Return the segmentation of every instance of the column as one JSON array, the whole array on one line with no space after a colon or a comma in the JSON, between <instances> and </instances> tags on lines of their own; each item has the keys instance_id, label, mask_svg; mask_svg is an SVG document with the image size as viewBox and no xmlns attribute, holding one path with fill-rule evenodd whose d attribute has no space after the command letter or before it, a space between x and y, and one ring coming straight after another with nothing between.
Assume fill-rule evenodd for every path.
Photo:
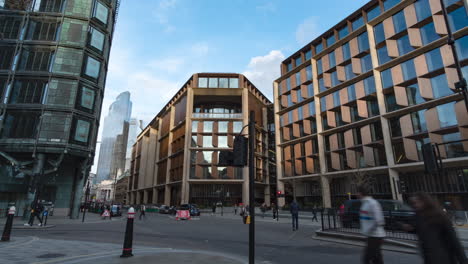
<instances>
[{"instance_id":1,"label":"column","mask_svg":"<svg viewBox=\"0 0 468 264\"><path fill-rule=\"evenodd\" d=\"M243 125L247 125L249 121L249 114L248 101L249 91L247 87L244 87L244 83L243 78L241 84L240 82L240 87L242 87L242 105L243 121ZM248 204L249 202L249 168L250 167L247 166L243 167L243 179L242 194L242 198L243 204ZM248 136L248 130L249 129L245 128L242 134Z\"/></svg>"},{"instance_id":2,"label":"column","mask_svg":"<svg viewBox=\"0 0 468 264\"><path fill-rule=\"evenodd\" d=\"M185 139L184 146L185 144L184 150L183 173L181 191L181 202L184 204L189 202L189 194L190 188L189 190L190 169L191 163L190 157L191 135L193 104L193 91L191 87L187 87L187 103L186 108Z\"/></svg>"}]
</instances>

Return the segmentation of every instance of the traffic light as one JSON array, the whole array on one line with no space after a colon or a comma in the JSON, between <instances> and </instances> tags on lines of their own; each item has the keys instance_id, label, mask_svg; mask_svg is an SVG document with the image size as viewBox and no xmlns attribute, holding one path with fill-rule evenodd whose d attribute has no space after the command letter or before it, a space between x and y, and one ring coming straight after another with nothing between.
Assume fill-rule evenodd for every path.
<instances>
[{"instance_id":1,"label":"traffic light","mask_svg":"<svg viewBox=\"0 0 468 264\"><path fill-rule=\"evenodd\" d=\"M279 197L283 197L286 196L282 193L283 192L279 190L276 192L278 198Z\"/></svg>"},{"instance_id":2,"label":"traffic light","mask_svg":"<svg viewBox=\"0 0 468 264\"><path fill-rule=\"evenodd\" d=\"M242 136L236 136L234 140L234 144L233 151L225 150L227 151L220 151L218 163L219 166L232 166L243 167L247 165L248 147L248 140L246 137Z\"/></svg>"}]
</instances>

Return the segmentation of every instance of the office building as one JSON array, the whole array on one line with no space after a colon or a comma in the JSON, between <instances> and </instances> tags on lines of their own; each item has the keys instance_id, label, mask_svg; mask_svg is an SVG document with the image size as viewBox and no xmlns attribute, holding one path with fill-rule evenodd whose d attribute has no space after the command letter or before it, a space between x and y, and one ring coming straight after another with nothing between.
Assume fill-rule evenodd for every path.
<instances>
[{"instance_id":1,"label":"office building","mask_svg":"<svg viewBox=\"0 0 468 264\"><path fill-rule=\"evenodd\" d=\"M282 76L274 82L274 94L277 152L278 188L286 192L286 202L295 198L305 206L337 207L345 200L355 197L357 184L367 183L375 197L389 199L406 199L411 192L423 191L436 195L441 202L450 201L459 208L468 205L468 141L462 141L468 139L468 117L463 98L455 89L454 83L459 82L451 49L447 42L447 29L439 0L402 1L398 0L372 0L283 61L281 65ZM468 78L468 19L464 1L446 0L449 25L455 37L455 44L465 77ZM425 174L421 147L426 143L437 144L444 164L441 174Z\"/></svg>"},{"instance_id":2,"label":"office building","mask_svg":"<svg viewBox=\"0 0 468 264\"><path fill-rule=\"evenodd\" d=\"M197 73L191 77L140 134L132 150L131 170L128 199L130 204L145 204L154 203L170 205L179 205L183 203L195 203L201 206L211 206L215 203L222 202L226 205L248 202L248 167L228 167L218 166L219 151L232 149L234 137L240 133L247 134L248 130L243 128L248 122L249 111L255 111L256 125L256 141L255 164L256 168L255 183L255 198L258 203L270 203L272 184L271 179L275 179L270 170L273 152L273 118L271 103L244 75L228 73Z\"/></svg>"}]
</instances>

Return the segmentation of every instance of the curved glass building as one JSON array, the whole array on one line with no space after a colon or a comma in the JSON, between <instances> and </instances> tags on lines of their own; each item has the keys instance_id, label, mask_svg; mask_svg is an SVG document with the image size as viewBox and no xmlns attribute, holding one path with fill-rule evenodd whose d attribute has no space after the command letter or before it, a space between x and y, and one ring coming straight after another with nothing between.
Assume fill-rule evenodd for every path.
<instances>
[{"instance_id":1,"label":"curved glass building","mask_svg":"<svg viewBox=\"0 0 468 264\"><path fill-rule=\"evenodd\" d=\"M55 204L55 215L75 215L82 193L83 183L88 174L94 155L104 90L110 50L119 1L113 0L0 0L0 208L5 208L7 202L15 202L20 215L26 212L29 205L35 199L44 200Z\"/></svg>"}]
</instances>

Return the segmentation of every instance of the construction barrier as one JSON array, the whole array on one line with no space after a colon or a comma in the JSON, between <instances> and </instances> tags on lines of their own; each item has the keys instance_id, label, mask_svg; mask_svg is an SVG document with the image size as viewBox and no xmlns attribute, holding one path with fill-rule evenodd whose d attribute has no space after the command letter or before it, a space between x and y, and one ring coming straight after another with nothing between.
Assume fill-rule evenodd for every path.
<instances>
[{"instance_id":1,"label":"construction barrier","mask_svg":"<svg viewBox=\"0 0 468 264\"><path fill-rule=\"evenodd\" d=\"M175 219L178 220L184 219L185 220L190 220L191 218L189 210L177 210L176 213Z\"/></svg>"}]
</instances>

